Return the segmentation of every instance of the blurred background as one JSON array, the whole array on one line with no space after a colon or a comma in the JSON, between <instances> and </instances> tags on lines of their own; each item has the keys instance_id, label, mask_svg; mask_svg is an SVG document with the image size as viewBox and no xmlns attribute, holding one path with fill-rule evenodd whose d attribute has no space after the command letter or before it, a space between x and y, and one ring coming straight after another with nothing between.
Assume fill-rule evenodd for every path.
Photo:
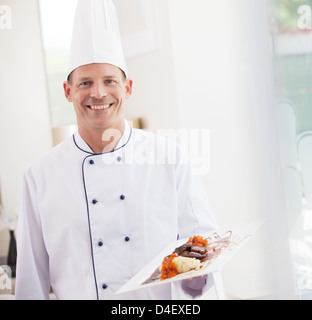
<instances>
[{"instance_id":1,"label":"blurred background","mask_svg":"<svg viewBox=\"0 0 312 320\"><path fill-rule=\"evenodd\" d=\"M209 169L201 175L213 210L222 229L242 226L264 217L267 222L228 263L222 270L225 292L228 299L312 299L312 110L311 106L312 86L312 34L311 16L312 0L113 0L116 6L129 73L134 82L133 95L127 103L126 116L134 125L158 133L165 130L209 130ZM15 228L19 210L23 172L31 161L77 130L74 110L64 97L62 85L66 79L68 59L76 0L0 0L0 205L0 265L6 264L10 240L9 230Z\"/></svg>"}]
</instances>

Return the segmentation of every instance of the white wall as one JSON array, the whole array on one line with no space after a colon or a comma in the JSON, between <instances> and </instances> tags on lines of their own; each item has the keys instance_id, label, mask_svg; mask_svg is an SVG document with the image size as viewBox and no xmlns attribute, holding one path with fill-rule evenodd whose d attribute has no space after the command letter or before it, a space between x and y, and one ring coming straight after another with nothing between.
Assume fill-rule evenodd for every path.
<instances>
[{"instance_id":1,"label":"white wall","mask_svg":"<svg viewBox=\"0 0 312 320\"><path fill-rule=\"evenodd\" d=\"M167 128L178 129L180 124L176 88L176 82L172 51L171 35L170 34L170 24L168 12L168 0L151 0L145 2L149 3L149 7L153 14L155 32L155 36L157 43L157 47L155 50L131 57L127 59L127 65L130 76L134 81L134 87L132 97L127 102L126 117L130 119L137 117L142 117L147 119L148 128L155 132L159 129L165 129ZM136 15L134 11L131 16L131 21L124 22L125 26L131 24L135 29Z\"/></svg>"},{"instance_id":2,"label":"white wall","mask_svg":"<svg viewBox=\"0 0 312 320\"><path fill-rule=\"evenodd\" d=\"M29 162L50 148L52 142L51 137L49 114L43 54L41 40L38 4L36 0L0 0L0 5L10 5L12 17L12 29L0 29L0 94L1 98L0 107L0 180L3 205L8 215L17 215L20 204L22 175ZM0 246L0 256L7 254L7 246L1 241Z\"/></svg>"}]
</instances>

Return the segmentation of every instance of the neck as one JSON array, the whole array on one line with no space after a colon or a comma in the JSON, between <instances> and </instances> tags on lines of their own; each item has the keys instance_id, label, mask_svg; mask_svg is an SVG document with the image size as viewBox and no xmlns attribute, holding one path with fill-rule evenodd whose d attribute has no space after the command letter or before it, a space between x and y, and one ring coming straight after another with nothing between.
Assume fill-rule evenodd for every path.
<instances>
[{"instance_id":1,"label":"neck","mask_svg":"<svg viewBox=\"0 0 312 320\"><path fill-rule=\"evenodd\" d=\"M116 147L122 136L124 132L125 127L124 126L124 122L115 128L105 128L107 129L100 128L92 129L82 127L78 125L78 131L81 137L88 145L95 154L99 154L113 151Z\"/></svg>"}]
</instances>

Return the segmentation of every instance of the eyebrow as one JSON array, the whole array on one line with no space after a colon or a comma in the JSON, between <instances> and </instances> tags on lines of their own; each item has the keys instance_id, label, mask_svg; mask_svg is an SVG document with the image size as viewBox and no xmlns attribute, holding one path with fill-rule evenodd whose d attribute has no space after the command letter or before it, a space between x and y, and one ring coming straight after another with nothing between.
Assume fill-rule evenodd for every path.
<instances>
[{"instance_id":1,"label":"eyebrow","mask_svg":"<svg viewBox=\"0 0 312 320\"><path fill-rule=\"evenodd\" d=\"M93 78L89 77L83 77L78 79L79 82L84 81L90 80Z\"/></svg>"},{"instance_id":2,"label":"eyebrow","mask_svg":"<svg viewBox=\"0 0 312 320\"><path fill-rule=\"evenodd\" d=\"M94 79L91 77L81 77L83 78L79 78L78 80L79 82L83 81L92 80ZM111 78L109 79L114 78L114 79L118 78L114 75L105 75L107 76L103 76L102 79L106 79Z\"/></svg>"}]
</instances>

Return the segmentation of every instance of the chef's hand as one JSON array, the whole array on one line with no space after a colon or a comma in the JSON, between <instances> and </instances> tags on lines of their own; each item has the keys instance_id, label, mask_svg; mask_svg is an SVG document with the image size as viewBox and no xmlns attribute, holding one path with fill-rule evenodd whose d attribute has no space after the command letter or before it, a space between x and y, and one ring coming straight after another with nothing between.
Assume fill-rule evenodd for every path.
<instances>
[{"instance_id":1,"label":"chef's hand","mask_svg":"<svg viewBox=\"0 0 312 320\"><path fill-rule=\"evenodd\" d=\"M193 299L202 295L206 289L207 284L210 284L210 280L209 282L208 279L209 275L203 275L205 276L200 276L188 279L182 281L182 288L186 294L192 297ZM211 287L210 285L209 288Z\"/></svg>"}]
</instances>

